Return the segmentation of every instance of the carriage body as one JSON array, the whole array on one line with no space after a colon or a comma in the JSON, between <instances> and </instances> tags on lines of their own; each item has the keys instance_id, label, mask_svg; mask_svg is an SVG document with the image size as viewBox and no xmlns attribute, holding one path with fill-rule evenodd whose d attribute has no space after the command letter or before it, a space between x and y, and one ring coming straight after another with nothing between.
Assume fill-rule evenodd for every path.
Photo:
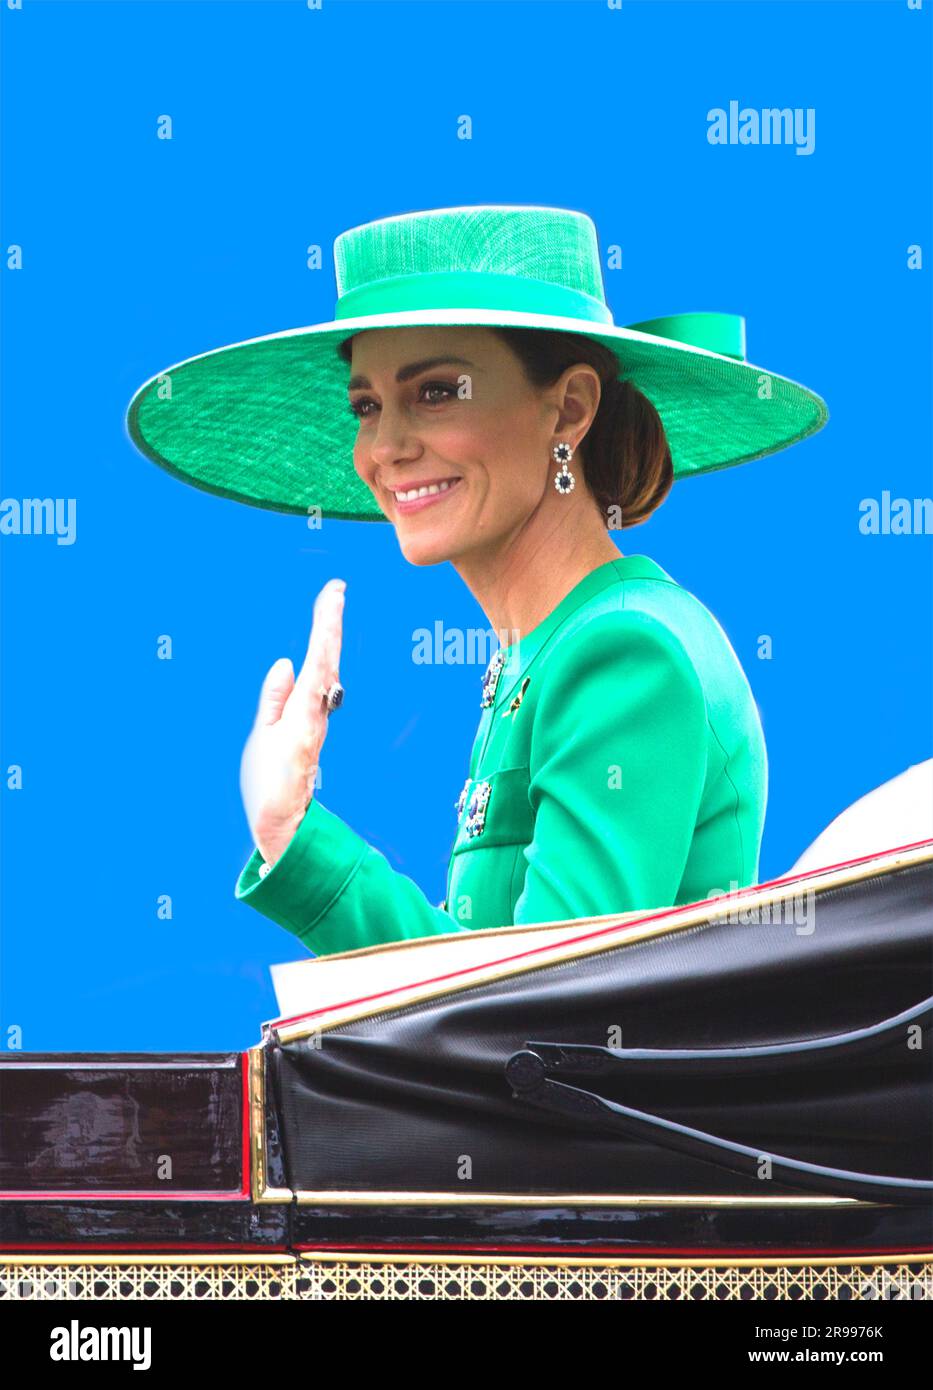
<instances>
[{"instance_id":1,"label":"carriage body","mask_svg":"<svg viewBox=\"0 0 933 1390\"><path fill-rule=\"evenodd\" d=\"M484 935L458 962L456 942L398 944L388 971L373 952L354 953L332 997L301 1013L267 1022L257 1045L240 1054L8 1054L1 1065L0 1278L28 1298L50 1288L92 1298L105 1288L135 1297L866 1298L931 1296L933 1250L929 983L933 929L932 839L669 911Z\"/></svg>"}]
</instances>

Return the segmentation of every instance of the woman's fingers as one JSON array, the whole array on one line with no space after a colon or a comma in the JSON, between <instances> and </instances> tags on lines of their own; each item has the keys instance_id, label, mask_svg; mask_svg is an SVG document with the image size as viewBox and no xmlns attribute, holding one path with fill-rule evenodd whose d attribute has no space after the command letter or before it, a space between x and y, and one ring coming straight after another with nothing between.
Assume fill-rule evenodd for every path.
<instances>
[{"instance_id":1,"label":"woman's fingers","mask_svg":"<svg viewBox=\"0 0 933 1390\"><path fill-rule=\"evenodd\" d=\"M290 659L281 657L268 671L262 686L256 720L241 759L241 790L253 836L267 863L274 863L291 839L312 798L321 748L327 733L328 719L323 695L339 678L345 583L341 580L328 581L315 600L313 621L306 654L297 680Z\"/></svg>"},{"instance_id":2,"label":"woman's fingers","mask_svg":"<svg viewBox=\"0 0 933 1390\"><path fill-rule=\"evenodd\" d=\"M315 601L313 619L306 656L295 686L307 708L317 709L322 707L322 692L339 680L339 670L342 642L342 621L344 602L345 580L331 579L320 591Z\"/></svg>"},{"instance_id":3,"label":"woman's fingers","mask_svg":"<svg viewBox=\"0 0 933 1390\"><path fill-rule=\"evenodd\" d=\"M291 660L286 657L278 659L269 670L264 680L260 695L256 721L260 726L274 725L280 719L286 702L295 684L295 678Z\"/></svg>"}]
</instances>

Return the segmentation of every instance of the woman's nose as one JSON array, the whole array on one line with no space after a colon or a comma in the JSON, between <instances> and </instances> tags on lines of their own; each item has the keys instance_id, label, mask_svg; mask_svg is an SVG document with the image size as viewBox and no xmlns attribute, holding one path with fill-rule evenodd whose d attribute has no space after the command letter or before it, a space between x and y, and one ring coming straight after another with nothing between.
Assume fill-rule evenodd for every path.
<instances>
[{"instance_id":1,"label":"woman's nose","mask_svg":"<svg viewBox=\"0 0 933 1390\"><path fill-rule=\"evenodd\" d=\"M420 451L420 446L411 429L410 422L404 412L384 407L380 408L379 417L371 437L370 452L374 462L384 466L398 459L416 457Z\"/></svg>"}]
</instances>

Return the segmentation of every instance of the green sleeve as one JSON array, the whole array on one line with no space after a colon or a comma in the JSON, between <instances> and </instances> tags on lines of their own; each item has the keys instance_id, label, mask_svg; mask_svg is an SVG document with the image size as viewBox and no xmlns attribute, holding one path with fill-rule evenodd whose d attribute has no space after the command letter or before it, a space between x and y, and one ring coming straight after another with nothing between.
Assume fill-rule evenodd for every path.
<instances>
[{"instance_id":1,"label":"green sleeve","mask_svg":"<svg viewBox=\"0 0 933 1390\"><path fill-rule=\"evenodd\" d=\"M516 924L556 921L674 904L685 867L706 779L708 728L705 695L694 665L676 636L663 623L640 611L623 609L597 616L558 644L548 661L531 735L528 794L535 817L533 841L523 850L527 868L513 916Z\"/></svg>"},{"instance_id":2,"label":"green sleeve","mask_svg":"<svg viewBox=\"0 0 933 1390\"><path fill-rule=\"evenodd\" d=\"M294 934L315 955L325 955L386 942L466 930L443 909L431 905L418 885L409 877L393 869L381 852L366 842L315 797L283 854L263 877L259 874L264 862L258 851L253 851L236 884L236 897Z\"/></svg>"}]
</instances>

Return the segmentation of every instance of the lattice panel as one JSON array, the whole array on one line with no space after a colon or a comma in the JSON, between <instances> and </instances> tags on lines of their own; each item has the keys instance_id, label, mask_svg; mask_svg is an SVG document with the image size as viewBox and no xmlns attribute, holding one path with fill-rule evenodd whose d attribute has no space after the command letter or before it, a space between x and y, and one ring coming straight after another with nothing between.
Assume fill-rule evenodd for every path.
<instances>
[{"instance_id":1,"label":"lattice panel","mask_svg":"<svg viewBox=\"0 0 933 1390\"><path fill-rule=\"evenodd\" d=\"M422 1300L426 1301L499 1300L582 1301L597 1300L845 1300L933 1298L933 1265L928 1263L779 1266L570 1265L541 1263L347 1259L304 1259L284 1261L152 1262L0 1264L0 1300L173 1300Z\"/></svg>"}]
</instances>

